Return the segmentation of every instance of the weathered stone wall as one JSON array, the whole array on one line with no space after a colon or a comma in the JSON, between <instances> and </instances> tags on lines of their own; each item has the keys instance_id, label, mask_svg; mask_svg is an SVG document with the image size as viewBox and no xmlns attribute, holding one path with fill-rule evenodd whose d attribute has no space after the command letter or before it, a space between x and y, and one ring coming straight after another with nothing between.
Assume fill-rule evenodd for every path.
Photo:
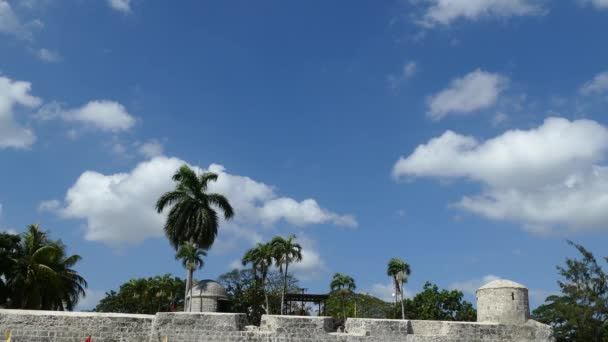
<instances>
[{"instance_id":1,"label":"weathered stone wall","mask_svg":"<svg viewBox=\"0 0 608 342\"><path fill-rule=\"evenodd\" d=\"M62 312L18 310L0 310L0 336L3 338L6 331L12 331L12 342L83 342L88 335L94 336L96 341L119 342L148 342L154 316L146 315L140 315Z\"/></svg>"},{"instance_id":2,"label":"weathered stone wall","mask_svg":"<svg viewBox=\"0 0 608 342\"><path fill-rule=\"evenodd\" d=\"M93 336L93 342L163 342L166 336L168 342L354 342L542 342L553 342L552 332L549 327L530 320L521 325L505 325L490 323L477 323L372 319L347 319L344 332L333 332L333 320L328 317L264 316L260 327L246 326L245 314L195 313L159 313L155 316L90 313L73 313L13 310L0 310L0 336L8 330L12 330L12 342L83 342L89 334Z\"/></svg>"}]
</instances>

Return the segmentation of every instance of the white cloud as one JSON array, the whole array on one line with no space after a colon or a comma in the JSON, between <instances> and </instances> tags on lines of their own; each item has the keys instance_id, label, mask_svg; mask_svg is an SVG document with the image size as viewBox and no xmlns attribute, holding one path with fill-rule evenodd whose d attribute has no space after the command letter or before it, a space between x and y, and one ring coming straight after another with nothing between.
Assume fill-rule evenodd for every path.
<instances>
[{"instance_id":1,"label":"white cloud","mask_svg":"<svg viewBox=\"0 0 608 342\"><path fill-rule=\"evenodd\" d=\"M400 73L396 74L392 74L387 77L389 84L390 88L395 89L399 87L401 83L413 77L418 71L418 64L414 61L409 61L404 64Z\"/></svg>"},{"instance_id":2,"label":"white cloud","mask_svg":"<svg viewBox=\"0 0 608 342\"><path fill-rule=\"evenodd\" d=\"M373 284L369 291L370 294L387 302L395 302L395 289L391 280L390 282L386 283L377 283ZM415 294L410 291L404 286L404 292L405 298L413 298Z\"/></svg>"},{"instance_id":3,"label":"white cloud","mask_svg":"<svg viewBox=\"0 0 608 342\"><path fill-rule=\"evenodd\" d=\"M582 86L580 90L581 94L585 95L589 95L600 94L608 92L608 71L605 71L598 74L591 80L587 82Z\"/></svg>"},{"instance_id":4,"label":"white cloud","mask_svg":"<svg viewBox=\"0 0 608 342\"><path fill-rule=\"evenodd\" d=\"M429 4L422 19L418 22L422 25L429 28L439 25L449 25L460 19L464 19L474 21L484 18L504 18L522 16L538 15L543 13L542 8L533 0L423 0L423 2Z\"/></svg>"},{"instance_id":5,"label":"white cloud","mask_svg":"<svg viewBox=\"0 0 608 342\"><path fill-rule=\"evenodd\" d=\"M57 200L47 200L41 202L38 207L38 211L43 212L53 212L57 210L57 209L61 207L61 202Z\"/></svg>"},{"instance_id":6,"label":"white cloud","mask_svg":"<svg viewBox=\"0 0 608 342\"><path fill-rule=\"evenodd\" d=\"M109 6L113 9L117 11L125 13L129 13L131 10L131 0L107 0Z\"/></svg>"},{"instance_id":7,"label":"white cloud","mask_svg":"<svg viewBox=\"0 0 608 342\"><path fill-rule=\"evenodd\" d=\"M292 271L301 279L305 280L317 278L327 270L326 264L320 254L314 241L301 233L296 237L296 243L299 243L302 247L302 260L290 266L290 272Z\"/></svg>"},{"instance_id":8,"label":"white cloud","mask_svg":"<svg viewBox=\"0 0 608 342\"><path fill-rule=\"evenodd\" d=\"M466 178L482 185L482 193L472 196L465 196L454 206L491 219L520 222L525 230L539 234L607 229L608 223L608 169L602 165L608 152L608 129L595 121L587 120L570 121L562 118L548 118L540 127L528 130L511 130L491 139L481 142L470 136L465 136L449 131L425 144L418 146L410 156L401 158L394 166L393 173L395 178L411 177Z\"/></svg>"},{"instance_id":9,"label":"white cloud","mask_svg":"<svg viewBox=\"0 0 608 342\"><path fill-rule=\"evenodd\" d=\"M590 4L599 9L608 9L608 0L581 0L582 3L586 4Z\"/></svg>"},{"instance_id":10,"label":"white cloud","mask_svg":"<svg viewBox=\"0 0 608 342\"><path fill-rule=\"evenodd\" d=\"M462 77L454 79L447 88L432 96L428 100L429 109L426 115L434 120L440 120L451 114L467 114L479 110L488 108L496 104L500 95L507 87L509 82L508 78L496 73L491 73L478 69Z\"/></svg>"},{"instance_id":11,"label":"white cloud","mask_svg":"<svg viewBox=\"0 0 608 342\"><path fill-rule=\"evenodd\" d=\"M15 81L0 75L0 149L5 148L26 148L31 146L36 140L36 136L32 130L19 124L15 119L15 107L21 106L27 109L32 109L38 107L41 103L40 99L31 95L31 83L22 81Z\"/></svg>"},{"instance_id":12,"label":"white cloud","mask_svg":"<svg viewBox=\"0 0 608 342\"><path fill-rule=\"evenodd\" d=\"M134 117L129 113L123 105L115 101L103 100L94 100L89 102L81 107L74 109L64 109L60 103L52 102L42 107L37 114L37 118L44 120L61 119L68 122L76 122L105 131L112 132L126 131L133 127L136 121Z\"/></svg>"},{"instance_id":13,"label":"white cloud","mask_svg":"<svg viewBox=\"0 0 608 342\"><path fill-rule=\"evenodd\" d=\"M452 289L458 290L466 294L475 295L476 291L482 286L493 281L502 279L504 279L498 276L489 274L491 275L486 275L480 278L477 278L464 281L455 282L449 285L449 288Z\"/></svg>"},{"instance_id":14,"label":"white cloud","mask_svg":"<svg viewBox=\"0 0 608 342\"><path fill-rule=\"evenodd\" d=\"M9 2L5 0L0 0L0 33L12 35L20 39L27 39L31 38L31 34L28 29L21 21L17 16L11 6Z\"/></svg>"},{"instance_id":15,"label":"white cloud","mask_svg":"<svg viewBox=\"0 0 608 342\"><path fill-rule=\"evenodd\" d=\"M36 53L37 57L41 60L48 63L55 63L61 61L61 57L57 51L50 50L45 48L40 48Z\"/></svg>"},{"instance_id":16,"label":"white cloud","mask_svg":"<svg viewBox=\"0 0 608 342\"><path fill-rule=\"evenodd\" d=\"M152 158L154 157L163 155L164 151L163 145L158 141L154 140L152 140L147 142L140 145L138 149L138 152L143 156L147 158Z\"/></svg>"},{"instance_id":17,"label":"white cloud","mask_svg":"<svg viewBox=\"0 0 608 342\"><path fill-rule=\"evenodd\" d=\"M164 214L157 214L154 209L155 202L161 194L173 188L171 177L175 171L186 162L180 159L159 156L138 164L131 172L106 175L92 171L85 171L67 192L63 206L57 209L58 214L65 218L86 219L85 236L87 240L101 241L108 244L135 243L150 238L163 236ZM260 233L256 230L260 225L277 223L281 220L302 226L325 223L349 226L356 225L356 221L350 216L341 216L319 207L314 200L310 199L299 202L287 197L278 197L270 186L247 177L227 173L221 165L212 164L207 169L219 175L218 181L210 185L209 191L225 194L235 209L236 215L235 220L222 224L222 231L233 237L247 240L252 243L261 240ZM230 243L231 239L226 239L221 233L219 243ZM275 204L284 202L296 204L285 206Z\"/></svg>"}]
</instances>

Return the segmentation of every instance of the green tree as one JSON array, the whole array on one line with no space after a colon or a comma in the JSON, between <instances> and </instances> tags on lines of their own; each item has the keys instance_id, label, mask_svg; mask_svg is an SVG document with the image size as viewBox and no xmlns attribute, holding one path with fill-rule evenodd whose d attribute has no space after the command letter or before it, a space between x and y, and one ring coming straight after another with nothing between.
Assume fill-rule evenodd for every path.
<instances>
[{"instance_id":1,"label":"green tree","mask_svg":"<svg viewBox=\"0 0 608 342\"><path fill-rule=\"evenodd\" d=\"M387 275L392 278L395 291L395 298L400 302L401 306L401 316L404 321L405 319L404 294L404 283L407 283L409 277L411 273L410 266L402 260L398 258L392 258L389 262L387 266Z\"/></svg>"},{"instance_id":2,"label":"green tree","mask_svg":"<svg viewBox=\"0 0 608 342\"><path fill-rule=\"evenodd\" d=\"M220 275L217 280L226 290L229 300L230 305L227 311L235 313L245 313L250 324L259 325L261 318L265 311L265 299L258 276L254 276L252 268L243 270L236 270ZM280 308L281 292L284 279L283 275L275 271L269 271L267 281L267 292L269 300L270 311L278 310ZM297 279L290 275L288 278L288 287L290 291L296 292L300 290Z\"/></svg>"},{"instance_id":3,"label":"green tree","mask_svg":"<svg viewBox=\"0 0 608 342\"><path fill-rule=\"evenodd\" d=\"M268 296L267 285L268 272L273 263L273 246L269 243L258 243L256 246L248 250L243 257L242 261L243 267L251 262L254 277L260 282L260 287L264 293L265 301L265 313L270 314L269 300Z\"/></svg>"},{"instance_id":4,"label":"green tree","mask_svg":"<svg viewBox=\"0 0 608 342\"><path fill-rule=\"evenodd\" d=\"M330 293L329 297L325 303L325 314L334 317L339 318L344 317L344 311L346 311L346 317L353 316L360 318L370 318L383 319L391 316L394 309L394 304L388 303L376 297L366 294L349 292L345 294L339 291L335 291Z\"/></svg>"},{"instance_id":5,"label":"green tree","mask_svg":"<svg viewBox=\"0 0 608 342\"><path fill-rule=\"evenodd\" d=\"M279 236L274 237L270 242L276 263L277 266L284 277L283 287L281 297L281 307L280 311L281 315L284 314L284 302L285 292L287 291L288 283L288 270L290 263L302 261L302 248L299 244L295 242L296 237L291 233L287 239Z\"/></svg>"},{"instance_id":6,"label":"green tree","mask_svg":"<svg viewBox=\"0 0 608 342\"><path fill-rule=\"evenodd\" d=\"M208 186L210 181L216 181L218 177L216 173L207 172L197 176L196 172L184 164L173 176L173 181L177 183L175 189L164 194L159 198L156 204L156 209L159 214L166 208L171 207L168 214L164 228L165 233L171 244L176 249L185 242L195 243L201 248L208 250L213 244L218 233L219 221L218 215L215 209L217 207L223 211L225 219L231 219L234 215L233 208L223 195L215 193L207 193Z\"/></svg>"},{"instance_id":7,"label":"green tree","mask_svg":"<svg viewBox=\"0 0 608 342\"><path fill-rule=\"evenodd\" d=\"M563 279L558 281L562 294L549 296L543 305L534 310L533 318L539 321L553 326L555 335L557 341L586 342L608 342L608 275L602 268L593 254L582 246L569 241L568 243L576 248L581 255L580 259L567 258L564 266L557 266L558 272ZM608 262L608 258L604 259Z\"/></svg>"},{"instance_id":8,"label":"green tree","mask_svg":"<svg viewBox=\"0 0 608 342\"><path fill-rule=\"evenodd\" d=\"M347 317L346 312L346 307L347 297L351 295L356 288L355 280L350 276L339 273L335 273L330 284L330 288L332 293L337 293L341 297L342 317L344 320Z\"/></svg>"},{"instance_id":9,"label":"green tree","mask_svg":"<svg viewBox=\"0 0 608 342\"><path fill-rule=\"evenodd\" d=\"M6 266L1 273L4 281L1 287L5 295L4 304L10 308L50 310L73 310L80 298L85 296L85 291L87 283L73 268L82 258L78 255L66 255L66 247L61 241L50 240L47 233L41 229L39 225L30 225L25 233L20 236L3 235L1 243L7 248L0 253L1 263Z\"/></svg>"},{"instance_id":10,"label":"green tree","mask_svg":"<svg viewBox=\"0 0 608 342\"><path fill-rule=\"evenodd\" d=\"M169 274L147 278L132 279L120 286L118 292L114 291L107 292L105 296L96 307L94 311L101 312L131 313L136 314L154 314L158 312L175 310L180 308L184 301L185 285L185 281L177 277L173 277Z\"/></svg>"},{"instance_id":11,"label":"green tree","mask_svg":"<svg viewBox=\"0 0 608 342\"><path fill-rule=\"evenodd\" d=\"M427 281L423 286L423 290L417 294L411 299L404 299L402 308L395 306L393 312L389 317L391 318L402 317L403 314L399 311L404 310L409 319L424 320L459 321L476 321L476 311L471 303L464 300L464 296L462 292L457 290L439 290L438 286Z\"/></svg>"},{"instance_id":12,"label":"green tree","mask_svg":"<svg viewBox=\"0 0 608 342\"><path fill-rule=\"evenodd\" d=\"M181 245L175 257L177 259L182 261L182 266L188 271L186 285L186 291L185 295L186 301L184 308L185 311L191 311L192 293L193 281L193 277L194 271L203 267L204 266L204 262L202 258L207 255L205 250L199 247L193 243L187 242ZM190 301L188 301L188 293L190 293Z\"/></svg>"}]
</instances>

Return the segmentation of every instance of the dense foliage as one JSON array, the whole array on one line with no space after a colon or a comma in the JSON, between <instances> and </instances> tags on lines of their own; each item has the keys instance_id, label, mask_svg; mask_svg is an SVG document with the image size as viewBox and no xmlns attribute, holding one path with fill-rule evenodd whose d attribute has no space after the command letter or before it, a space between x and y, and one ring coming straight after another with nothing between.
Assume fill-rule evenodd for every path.
<instances>
[{"instance_id":1,"label":"dense foliage","mask_svg":"<svg viewBox=\"0 0 608 342\"><path fill-rule=\"evenodd\" d=\"M183 308L184 295L185 291L185 283L182 279L166 274L166 275L147 278L132 279L126 283L120 286L118 292L114 291L107 292L105 296L96 307L94 311L101 312L131 313L136 314L154 314L157 312L165 312L179 310Z\"/></svg>"},{"instance_id":2,"label":"dense foliage","mask_svg":"<svg viewBox=\"0 0 608 342\"><path fill-rule=\"evenodd\" d=\"M251 269L244 270L234 270L218 277L217 281L224 286L230 301L229 312L242 313L246 313L250 324L259 324L261 317L265 312L265 305L264 292L258 277ZM266 287L268 296L269 308L270 312L279 312L284 279L283 275L275 271L269 271L267 278ZM288 287L288 292L300 292L297 279L290 274L287 278Z\"/></svg>"},{"instance_id":3,"label":"dense foliage","mask_svg":"<svg viewBox=\"0 0 608 342\"><path fill-rule=\"evenodd\" d=\"M558 342L608 342L608 275L602 268L594 256L582 246L569 242L583 256L579 259L567 259L564 266L557 266L558 272L564 280L557 281L561 291L561 295L553 295L548 297L545 304L536 309L533 313L533 318L541 322L552 325Z\"/></svg>"},{"instance_id":4,"label":"dense foliage","mask_svg":"<svg viewBox=\"0 0 608 342\"><path fill-rule=\"evenodd\" d=\"M48 238L48 233L40 229L39 225L30 225L25 233L20 235L0 234L0 305L9 308L45 310L73 310L77 304L80 298L84 296L87 283L73 268L82 258L78 255L67 255L65 245L59 240L52 240Z\"/></svg>"},{"instance_id":5,"label":"dense foliage","mask_svg":"<svg viewBox=\"0 0 608 342\"><path fill-rule=\"evenodd\" d=\"M409 319L424 320L463 321L476 321L476 311L471 303L464 300L464 296L462 292L457 290L448 290L444 289L440 291L437 285L427 282L423 287L423 291L417 294L411 299L404 300L405 317ZM392 312L388 317L391 318L400 318L400 306L395 306Z\"/></svg>"}]
</instances>

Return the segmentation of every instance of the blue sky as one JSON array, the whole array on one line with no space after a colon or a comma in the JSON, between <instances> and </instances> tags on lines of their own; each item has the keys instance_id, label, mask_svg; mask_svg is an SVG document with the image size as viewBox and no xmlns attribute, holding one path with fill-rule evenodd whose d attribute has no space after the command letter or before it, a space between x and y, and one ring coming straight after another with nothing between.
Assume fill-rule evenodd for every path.
<instances>
[{"instance_id":1,"label":"blue sky","mask_svg":"<svg viewBox=\"0 0 608 342\"><path fill-rule=\"evenodd\" d=\"M310 292L326 292L333 272L353 275L360 291L390 297L384 266L392 256L409 261L413 272L407 288L413 295L428 280L447 288L461 288L472 301L475 287L500 276L529 285L533 307L557 289L555 266L576 253L564 241L571 238L603 257L608 239L608 172L604 167L608 151L608 133L605 110L608 99L608 51L602 35L608 28L608 1L495 0L295 1L229 1L69 0L0 0L0 229L20 232L30 223L39 223L84 258L78 269L89 281L89 295L81 307L88 308L105 292L132 278L168 273L184 274L162 234L162 218L152 208L159 194L171 188L170 175L182 162L221 174L214 189L225 193L236 207L237 219L224 224L199 278L213 278L229 269L253 243L294 232L306 249L304 261L293 268Z\"/></svg>"}]
</instances>

